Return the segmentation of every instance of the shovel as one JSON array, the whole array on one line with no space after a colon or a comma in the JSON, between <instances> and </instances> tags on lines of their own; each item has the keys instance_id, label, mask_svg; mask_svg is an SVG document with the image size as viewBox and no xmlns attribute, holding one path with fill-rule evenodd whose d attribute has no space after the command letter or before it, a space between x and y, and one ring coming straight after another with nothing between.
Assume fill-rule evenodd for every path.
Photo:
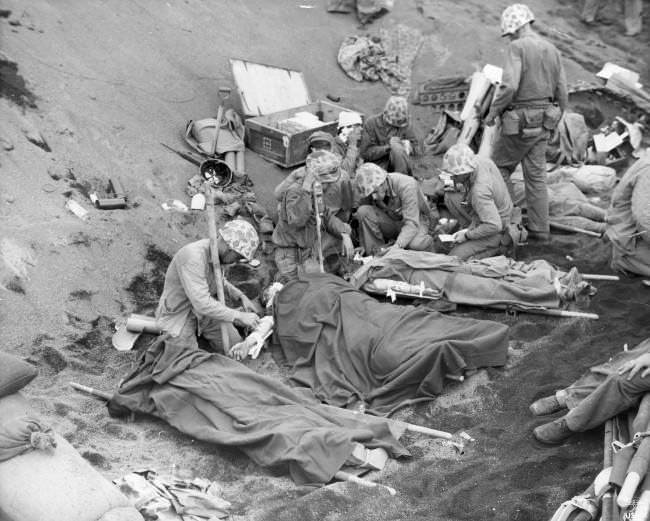
<instances>
[{"instance_id":1,"label":"shovel","mask_svg":"<svg viewBox=\"0 0 650 521\"><path fill-rule=\"evenodd\" d=\"M223 116L223 105L224 101L228 99L230 95L231 91L231 87L219 87L218 94L220 102L216 119L216 129L211 151L211 156L215 156L217 147L218 139L221 127L221 123Z\"/></svg>"}]
</instances>

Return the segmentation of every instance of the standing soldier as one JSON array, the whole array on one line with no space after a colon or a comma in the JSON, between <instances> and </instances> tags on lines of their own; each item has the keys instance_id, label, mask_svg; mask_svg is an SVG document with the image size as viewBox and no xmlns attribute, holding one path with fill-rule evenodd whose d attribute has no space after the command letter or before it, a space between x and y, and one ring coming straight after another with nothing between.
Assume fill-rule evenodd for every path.
<instances>
[{"instance_id":1,"label":"standing soldier","mask_svg":"<svg viewBox=\"0 0 650 521\"><path fill-rule=\"evenodd\" d=\"M565 75L559 51L549 42L538 35L531 27L535 16L525 4L513 4L504 10L501 21L502 36L507 36L510 40L506 63L504 67L503 79L486 120L486 125L493 125L496 117L501 116L501 134L496 142L492 157L505 179L512 197L512 185L509 178L517 165L522 164L526 196L529 238L544 240L549 239L548 193L546 182L546 148L549 135L559 122L568 102L568 98Z\"/></svg>"}]
</instances>

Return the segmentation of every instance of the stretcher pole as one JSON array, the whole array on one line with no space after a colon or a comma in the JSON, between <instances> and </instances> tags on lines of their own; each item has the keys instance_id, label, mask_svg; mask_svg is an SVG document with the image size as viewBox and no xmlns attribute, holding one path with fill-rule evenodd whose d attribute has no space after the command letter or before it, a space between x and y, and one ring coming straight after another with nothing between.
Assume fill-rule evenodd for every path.
<instances>
[{"instance_id":1,"label":"stretcher pole","mask_svg":"<svg viewBox=\"0 0 650 521\"><path fill-rule=\"evenodd\" d=\"M334 476L335 478L340 480L358 484L358 485L370 488L374 488L379 487L383 488L387 490L391 496L396 496L396 490L389 486L380 484L358 477L353 474L342 471L338 471Z\"/></svg>"},{"instance_id":2,"label":"stretcher pole","mask_svg":"<svg viewBox=\"0 0 650 521\"><path fill-rule=\"evenodd\" d=\"M559 223L555 221L549 221L550 227L558 230L576 233L580 233L586 235L601 238L603 234L595 232L581 228Z\"/></svg>"}]
</instances>

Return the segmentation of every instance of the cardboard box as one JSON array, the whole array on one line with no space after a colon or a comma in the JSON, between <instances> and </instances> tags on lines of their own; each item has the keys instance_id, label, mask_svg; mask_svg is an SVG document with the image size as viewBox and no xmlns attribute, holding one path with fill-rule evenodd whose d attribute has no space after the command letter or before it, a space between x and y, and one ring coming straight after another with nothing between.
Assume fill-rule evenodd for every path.
<instances>
[{"instance_id":1,"label":"cardboard box","mask_svg":"<svg viewBox=\"0 0 650 521\"><path fill-rule=\"evenodd\" d=\"M247 146L270 161L286 168L293 167L303 163L308 153L308 138L314 131L324 131L336 136L339 112L353 110L324 100L311 101L302 72L239 60L230 59L235 82L245 118L246 138ZM295 117L299 112L308 112L317 116L323 125L292 133L285 121Z\"/></svg>"}]
</instances>

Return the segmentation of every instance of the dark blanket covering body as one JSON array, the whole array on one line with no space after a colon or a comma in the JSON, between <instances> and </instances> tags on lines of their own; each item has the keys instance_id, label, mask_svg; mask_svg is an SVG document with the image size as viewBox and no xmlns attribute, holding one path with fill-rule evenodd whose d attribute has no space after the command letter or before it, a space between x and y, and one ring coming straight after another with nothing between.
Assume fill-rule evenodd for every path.
<instances>
[{"instance_id":1,"label":"dark blanket covering body","mask_svg":"<svg viewBox=\"0 0 650 521\"><path fill-rule=\"evenodd\" d=\"M431 399L442 391L445 374L458 374L462 369L501 365L505 363L508 341L508 326L494 322L446 316L424 307L404 306L379 302L339 278L325 274L308 274L287 285L276 298L275 309L276 333L285 356L294 369L293 380L312 389L319 399L336 406L345 406L358 400L368 403L368 410L377 414L388 414L395 409L414 400Z\"/></svg>"},{"instance_id":2,"label":"dark blanket covering body","mask_svg":"<svg viewBox=\"0 0 650 521\"><path fill-rule=\"evenodd\" d=\"M109 411L113 414L124 413L124 409L157 416L188 435L201 440L229 446L237 446L261 466L286 466L296 483L326 483L342 467L357 441L370 448L383 447L394 457L409 455L391 433L385 421L367 416L357 418L348 412L321 406L311 393L289 387L275 379L258 374L242 364L224 356L191 349L178 351L166 348L163 343L156 343L142 355L138 365L126 378L109 403Z\"/></svg>"}]
</instances>

